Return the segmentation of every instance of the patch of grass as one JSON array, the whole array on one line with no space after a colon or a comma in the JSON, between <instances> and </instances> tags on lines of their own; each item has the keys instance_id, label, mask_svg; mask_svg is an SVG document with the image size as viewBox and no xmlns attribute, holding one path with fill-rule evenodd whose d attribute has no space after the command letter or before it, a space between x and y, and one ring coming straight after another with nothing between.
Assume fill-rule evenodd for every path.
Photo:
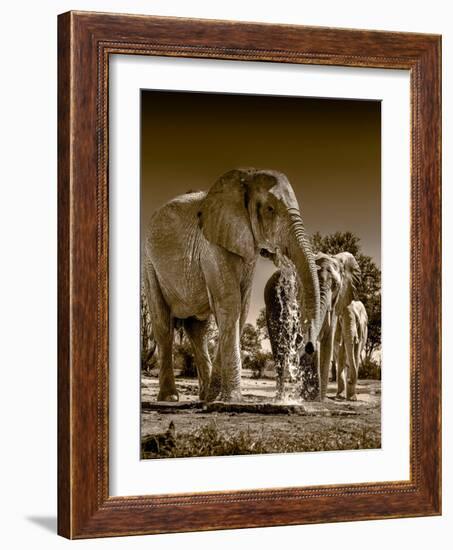
<instances>
[{"instance_id":1,"label":"patch of grass","mask_svg":"<svg viewBox=\"0 0 453 550\"><path fill-rule=\"evenodd\" d=\"M271 434L253 432L249 429L241 430L231 434L219 430L215 421L211 421L203 426L186 433L175 435L171 445L162 445L152 453L142 445L142 459L163 458L242 455L256 454L339 450L368 449L380 448L381 444L380 430L367 427L359 427L352 425L348 427L326 429L315 432L307 432L289 433L279 430L273 430Z\"/></svg>"},{"instance_id":2,"label":"patch of grass","mask_svg":"<svg viewBox=\"0 0 453 550\"><path fill-rule=\"evenodd\" d=\"M173 447L169 446L165 446L157 452L148 452L142 444L142 458L160 458L206 456L221 456L251 454L266 452L262 447L259 441L256 441L249 430L241 431L231 436L218 430L216 422L212 421L207 424L188 433L177 435L175 438L176 445Z\"/></svg>"},{"instance_id":3,"label":"patch of grass","mask_svg":"<svg viewBox=\"0 0 453 550\"><path fill-rule=\"evenodd\" d=\"M381 442L380 431L375 429L367 428L344 429L339 428L334 430L325 430L317 432L307 432L300 435L294 434L284 437L278 436L278 434L267 440L266 445L269 450L264 452L302 452L325 451L342 450L371 449L380 448Z\"/></svg>"}]
</instances>

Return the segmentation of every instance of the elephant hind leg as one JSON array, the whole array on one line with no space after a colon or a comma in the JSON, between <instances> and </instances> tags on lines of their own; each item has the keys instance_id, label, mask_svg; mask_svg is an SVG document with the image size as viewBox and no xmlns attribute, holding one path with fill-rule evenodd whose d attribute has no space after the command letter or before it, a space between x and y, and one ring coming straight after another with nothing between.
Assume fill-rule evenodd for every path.
<instances>
[{"instance_id":1,"label":"elephant hind leg","mask_svg":"<svg viewBox=\"0 0 453 550\"><path fill-rule=\"evenodd\" d=\"M157 399L159 401L178 401L179 397L176 387L173 369L173 360L172 356L174 323L170 310L163 297L156 275L152 266L147 264L144 275L144 284L150 312L152 325L155 338L158 347L159 365L159 393Z\"/></svg>"},{"instance_id":2,"label":"elephant hind leg","mask_svg":"<svg viewBox=\"0 0 453 550\"><path fill-rule=\"evenodd\" d=\"M202 401L206 400L208 393L212 367L208 349L207 338L207 332L209 324L209 320L201 321L200 321L193 318L184 320L184 325L186 333L190 341L194 353L198 376L199 386L199 396Z\"/></svg>"}]
</instances>

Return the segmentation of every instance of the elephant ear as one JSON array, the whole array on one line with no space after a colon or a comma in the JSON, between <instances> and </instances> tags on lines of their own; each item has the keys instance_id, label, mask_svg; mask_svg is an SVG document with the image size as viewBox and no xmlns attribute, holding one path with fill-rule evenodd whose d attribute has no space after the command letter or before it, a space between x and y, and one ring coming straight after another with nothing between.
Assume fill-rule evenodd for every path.
<instances>
[{"instance_id":1,"label":"elephant ear","mask_svg":"<svg viewBox=\"0 0 453 550\"><path fill-rule=\"evenodd\" d=\"M357 300L358 294L358 289L361 282L361 270L359 265L356 259L351 253L347 252L343 252L338 254L335 256L340 263L342 267L343 273L344 278L349 282L350 300L347 301Z\"/></svg>"},{"instance_id":2,"label":"elephant ear","mask_svg":"<svg viewBox=\"0 0 453 550\"><path fill-rule=\"evenodd\" d=\"M206 239L245 259L252 258L256 253L256 249L247 204L247 183L251 176L251 170L232 170L221 176L210 189L202 205L199 215L199 224Z\"/></svg>"}]
</instances>

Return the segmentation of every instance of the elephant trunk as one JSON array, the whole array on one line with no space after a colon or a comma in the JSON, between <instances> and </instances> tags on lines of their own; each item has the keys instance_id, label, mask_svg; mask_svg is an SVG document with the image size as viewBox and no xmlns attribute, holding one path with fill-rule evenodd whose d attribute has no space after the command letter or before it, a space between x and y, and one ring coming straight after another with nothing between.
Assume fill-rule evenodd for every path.
<instances>
[{"instance_id":1,"label":"elephant trunk","mask_svg":"<svg viewBox=\"0 0 453 550\"><path fill-rule=\"evenodd\" d=\"M306 347L307 351L314 351L320 328L320 292L316 266L310 242L302 221L299 210L295 208L288 208L289 220L289 228L288 256L294 264L303 288L303 293L304 309L306 313L306 318L309 323L308 341Z\"/></svg>"},{"instance_id":2,"label":"elephant trunk","mask_svg":"<svg viewBox=\"0 0 453 550\"><path fill-rule=\"evenodd\" d=\"M322 331L329 330L332 322L332 292L329 285L325 284L321 284L320 289L320 332Z\"/></svg>"},{"instance_id":3,"label":"elephant trunk","mask_svg":"<svg viewBox=\"0 0 453 550\"><path fill-rule=\"evenodd\" d=\"M353 344L358 344L358 339L357 328L355 318L352 312L347 309L343 315L343 319L344 329L345 333Z\"/></svg>"}]
</instances>

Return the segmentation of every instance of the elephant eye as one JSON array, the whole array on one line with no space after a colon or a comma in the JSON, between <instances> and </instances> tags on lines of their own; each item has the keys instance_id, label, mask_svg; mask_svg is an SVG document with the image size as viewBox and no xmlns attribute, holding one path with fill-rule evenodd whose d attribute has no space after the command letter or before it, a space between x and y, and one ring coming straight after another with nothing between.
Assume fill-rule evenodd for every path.
<instances>
[{"instance_id":1,"label":"elephant eye","mask_svg":"<svg viewBox=\"0 0 453 550\"><path fill-rule=\"evenodd\" d=\"M274 212L274 208L271 206L267 206L267 211L270 213Z\"/></svg>"}]
</instances>

